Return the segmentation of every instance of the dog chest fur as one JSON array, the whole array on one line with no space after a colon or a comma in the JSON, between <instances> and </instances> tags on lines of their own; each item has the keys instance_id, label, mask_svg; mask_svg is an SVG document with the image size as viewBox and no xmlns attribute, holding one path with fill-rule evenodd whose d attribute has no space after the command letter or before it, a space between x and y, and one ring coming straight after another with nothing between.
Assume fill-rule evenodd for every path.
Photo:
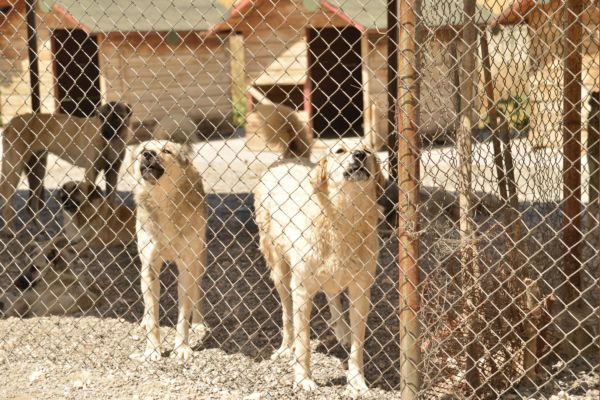
<instances>
[{"instance_id":1,"label":"dog chest fur","mask_svg":"<svg viewBox=\"0 0 600 400\"><path fill-rule=\"evenodd\" d=\"M274 166L264 176L258 188L257 217L271 245L278 249L277 253L284 254L290 258L302 259L304 263L289 259L289 264L305 267L293 269L293 274L306 283L328 292L340 292L353 277L362 272L374 274L377 243L376 227L378 214L375 202L375 189L371 183L353 183L341 188L333 195L318 193L312 181L316 166L307 162L290 162ZM366 197L365 192L373 191Z\"/></svg>"}]
</instances>

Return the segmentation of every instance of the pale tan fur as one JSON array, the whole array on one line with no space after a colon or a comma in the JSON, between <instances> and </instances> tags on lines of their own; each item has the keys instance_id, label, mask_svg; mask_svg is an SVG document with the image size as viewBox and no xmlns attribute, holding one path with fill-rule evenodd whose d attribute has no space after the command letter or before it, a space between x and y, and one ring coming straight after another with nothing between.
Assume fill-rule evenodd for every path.
<instances>
[{"instance_id":1,"label":"pale tan fur","mask_svg":"<svg viewBox=\"0 0 600 400\"><path fill-rule=\"evenodd\" d=\"M100 170L105 170L109 200L114 202L119 169L125 153L127 138L127 128L131 113L129 106L118 103L101 106L97 116L82 118L61 114L45 114L41 113L20 115L12 119L4 130L2 141L2 179L0 183L0 201L4 201L3 212L4 222L7 228L14 231L14 210L12 204L22 172L39 176L27 176L31 183L33 178L39 182L39 188L29 188L36 191L31 195L37 198L31 211L35 214L39 211L42 183L46 170L45 165L30 166L29 162L35 154L46 162L45 154L51 152L68 162L85 170L85 181L94 183ZM102 127L116 125L114 136L108 139L103 136ZM117 119L112 118L117 115Z\"/></svg>"},{"instance_id":2,"label":"pale tan fur","mask_svg":"<svg viewBox=\"0 0 600 400\"><path fill-rule=\"evenodd\" d=\"M15 316L24 317L28 316L69 315L84 312L97 305L101 300L101 290L94 284L73 273L72 266L77 262L75 250L69 246L65 238L57 238L42 244L37 244L25 250L31 257L31 263L17 280L21 282L21 294L12 299L2 299L5 316ZM25 287L22 282L29 281L29 286Z\"/></svg>"},{"instance_id":3,"label":"pale tan fur","mask_svg":"<svg viewBox=\"0 0 600 400\"><path fill-rule=\"evenodd\" d=\"M249 137L248 139L249 147L263 150L264 148L281 153L283 158L300 157L309 158L312 144L312 135L308 123L301 118L298 112L284 105L268 104L257 104L252 112L248 114L247 119L246 130Z\"/></svg>"},{"instance_id":4,"label":"pale tan fur","mask_svg":"<svg viewBox=\"0 0 600 400\"><path fill-rule=\"evenodd\" d=\"M124 205L110 206L101 195L98 187L87 182L68 182L61 187L61 197L63 202L67 200L78 204L77 210L66 209L63 204L63 233L71 243L78 248L96 250L111 246L127 246L135 241L136 236L135 223L135 210Z\"/></svg>"},{"instance_id":5,"label":"pale tan fur","mask_svg":"<svg viewBox=\"0 0 600 400\"><path fill-rule=\"evenodd\" d=\"M256 216L260 234L260 248L265 258L281 300L283 311L283 339L281 347L273 356L277 357L293 351L295 360L295 384L308 391L316 387L310 372L309 323L313 297L317 291L325 292L329 300L335 335L342 340L348 337L348 326L344 320L339 296L342 291L347 290L350 314L351 348L348 373L349 389L355 394L365 393L367 389L363 372L363 352L365 328L370 302L370 288L374 280L379 245L376 229L378 217L377 194L383 184L383 178L375 155L368 153L365 163L370 175L361 181L345 180L344 173L353 162L355 153L342 148L315 164L299 159L283 161L275 164L263 175L254 193Z\"/></svg>"},{"instance_id":6,"label":"pale tan fur","mask_svg":"<svg viewBox=\"0 0 600 400\"><path fill-rule=\"evenodd\" d=\"M188 361L192 353L189 343L190 316L192 316L193 330L204 334L206 330L200 308L201 297L200 282L206 268L206 234L207 206L201 176L190 161L189 147L167 141L152 140L139 145L136 151L134 168L138 183L134 191L137 208L136 226L141 264L141 286L145 307L142 325L146 328L148 340L144 356L149 360L159 360L161 356L159 325L159 274L164 261L175 261L179 272L178 287L179 316L177 325L174 354L181 361ZM144 152L153 151L165 174L156 180L147 180L142 177L141 168Z\"/></svg>"}]
</instances>

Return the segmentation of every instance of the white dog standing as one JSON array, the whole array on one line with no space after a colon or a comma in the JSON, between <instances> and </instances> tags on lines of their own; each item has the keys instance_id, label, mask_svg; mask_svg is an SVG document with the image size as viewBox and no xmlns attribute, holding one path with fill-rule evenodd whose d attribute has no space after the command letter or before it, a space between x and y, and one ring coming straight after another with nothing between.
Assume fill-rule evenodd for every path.
<instances>
[{"instance_id":1,"label":"white dog standing","mask_svg":"<svg viewBox=\"0 0 600 400\"><path fill-rule=\"evenodd\" d=\"M275 163L264 174L255 192L255 210L260 233L260 248L272 272L272 277L282 302L283 316L283 342L275 357L294 352L294 385L306 390L317 388L310 371L309 324L313 298L317 291L324 291L328 297L336 335L340 340L347 336L347 326L343 319L339 295L344 290L348 290L351 337L351 351L347 375L350 392L354 395L367 393L363 370L363 353L365 330L370 304L370 289L374 280L379 245L376 228L379 216L377 200L383 178L375 155L365 150L349 151L341 147L316 165L305 160L295 159Z\"/></svg>"},{"instance_id":2,"label":"white dog standing","mask_svg":"<svg viewBox=\"0 0 600 400\"><path fill-rule=\"evenodd\" d=\"M175 356L181 361L186 362L190 359L192 352L189 341L190 317L193 316L193 329L198 333L206 333L200 306L201 298L200 281L204 273L206 264L206 231L207 211L205 195L200 174L193 165L190 159L191 150L189 146L162 140L153 140L139 145L136 152L134 169L139 183L134 190L137 207L136 227L139 253L141 260L141 286L145 307L142 325L147 331L147 344L144 356L147 360L159 360L161 356L159 321L159 299L160 291L159 274L164 261L174 261L178 269L178 318L174 351Z\"/></svg>"}]
</instances>

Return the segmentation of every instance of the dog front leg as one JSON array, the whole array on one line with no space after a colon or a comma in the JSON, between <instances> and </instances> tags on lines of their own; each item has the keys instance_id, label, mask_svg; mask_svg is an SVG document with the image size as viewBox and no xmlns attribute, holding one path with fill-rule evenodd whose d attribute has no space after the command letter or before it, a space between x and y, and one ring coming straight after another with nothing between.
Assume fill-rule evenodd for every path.
<instances>
[{"instance_id":1,"label":"dog front leg","mask_svg":"<svg viewBox=\"0 0 600 400\"><path fill-rule=\"evenodd\" d=\"M144 356L147 360L156 361L161 358L160 334L159 323L159 303L160 287L159 274L162 263L160 256L153 245L149 243L147 245L140 248L141 267L141 288L145 307L142 325L145 328L147 336L147 344Z\"/></svg>"},{"instance_id":2,"label":"dog front leg","mask_svg":"<svg viewBox=\"0 0 600 400\"><path fill-rule=\"evenodd\" d=\"M23 167L23 157L18 153L12 152L6 153L5 151L2 163L2 180L0 183L1 200L4 201L3 216L6 229L12 233L16 233L14 222L15 211L13 207L13 199L16 194L18 185ZM8 146L11 144L7 144L5 140L2 146Z\"/></svg>"},{"instance_id":3,"label":"dog front leg","mask_svg":"<svg viewBox=\"0 0 600 400\"><path fill-rule=\"evenodd\" d=\"M119 175L119 171L121 167L122 161L124 154L118 156L118 158L111 163L108 163L108 167L105 171L106 186L105 191L107 201L109 205L113 206L116 202L117 187Z\"/></svg>"},{"instance_id":4,"label":"dog front leg","mask_svg":"<svg viewBox=\"0 0 600 400\"><path fill-rule=\"evenodd\" d=\"M187 257L182 257L176 261L179 270L178 285L178 301L179 305L174 352L177 359L181 362L188 362L192 355L192 350L189 343L190 318L192 313L192 307L195 303L198 297L198 286L196 278L199 274L198 271L200 267L198 262Z\"/></svg>"},{"instance_id":5,"label":"dog front leg","mask_svg":"<svg viewBox=\"0 0 600 400\"><path fill-rule=\"evenodd\" d=\"M44 201L43 197L44 191L43 180L46 174L48 154L49 153L44 151L32 155L25 164L25 169L28 182L29 192L29 196L27 204L30 213L34 221L39 221L39 216L38 214Z\"/></svg>"},{"instance_id":6,"label":"dog front leg","mask_svg":"<svg viewBox=\"0 0 600 400\"><path fill-rule=\"evenodd\" d=\"M295 337L294 338L294 354L295 358L294 369L294 386L295 386L307 391L315 390L317 387L316 383L312 380L310 369L310 318L312 306L312 295L303 284L297 285L292 282L293 321Z\"/></svg>"},{"instance_id":7,"label":"dog front leg","mask_svg":"<svg viewBox=\"0 0 600 400\"><path fill-rule=\"evenodd\" d=\"M274 257L275 265L271 266L272 270L272 277L276 289L280 297L282 309L282 342L280 348L273 353L270 359L276 359L281 357L285 357L293 355L293 344L294 340L293 331L293 306L290 283L291 277L291 273L290 268L287 262L283 257L277 255Z\"/></svg>"},{"instance_id":8,"label":"dog front leg","mask_svg":"<svg viewBox=\"0 0 600 400\"><path fill-rule=\"evenodd\" d=\"M352 397L366 394L369 391L364 378L363 363L364 342L367 319L370 305L370 285L365 287L357 284L351 284L348 289L351 331L352 335L351 340L351 349L348 366L347 380Z\"/></svg>"},{"instance_id":9,"label":"dog front leg","mask_svg":"<svg viewBox=\"0 0 600 400\"><path fill-rule=\"evenodd\" d=\"M207 251L206 244L203 240L203 248L200 253L199 257L195 260L199 267L192 270L194 275L195 289L192 308L192 331L196 341L201 342L209 331L209 329L205 323L202 308L202 303L204 295L204 292L201 285L203 276L207 265ZM200 233L205 237L205 232Z\"/></svg>"},{"instance_id":10,"label":"dog front leg","mask_svg":"<svg viewBox=\"0 0 600 400\"><path fill-rule=\"evenodd\" d=\"M339 343L345 346L350 346L350 329L344 317L341 301L341 293L333 294L326 293L331 316L328 322L329 327L334 331L334 334Z\"/></svg>"}]
</instances>

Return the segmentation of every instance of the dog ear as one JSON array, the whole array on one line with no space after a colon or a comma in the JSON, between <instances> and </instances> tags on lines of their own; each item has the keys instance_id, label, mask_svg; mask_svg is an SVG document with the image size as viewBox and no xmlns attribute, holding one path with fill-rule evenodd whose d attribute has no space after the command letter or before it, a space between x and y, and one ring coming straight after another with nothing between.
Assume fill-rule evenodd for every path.
<instances>
[{"instance_id":1,"label":"dog ear","mask_svg":"<svg viewBox=\"0 0 600 400\"><path fill-rule=\"evenodd\" d=\"M594 91L590 93L588 103L590 106L594 106L594 105L598 106L600 103L600 92L596 91Z\"/></svg>"},{"instance_id":2,"label":"dog ear","mask_svg":"<svg viewBox=\"0 0 600 400\"><path fill-rule=\"evenodd\" d=\"M180 144L180 150L178 151L177 156L179 160L182 164L187 165L191 163L193 158L193 147L188 143L183 143L185 144Z\"/></svg>"},{"instance_id":3,"label":"dog ear","mask_svg":"<svg viewBox=\"0 0 600 400\"><path fill-rule=\"evenodd\" d=\"M101 105L97 108L94 114L95 116L101 118L99 119L105 120L106 116L111 112L113 107L111 103L109 101L109 103Z\"/></svg>"},{"instance_id":4,"label":"dog ear","mask_svg":"<svg viewBox=\"0 0 600 400\"><path fill-rule=\"evenodd\" d=\"M327 188L328 177L327 162L327 157L323 157L319 162L315 169L314 176L312 177L311 182L315 190L321 191L325 191Z\"/></svg>"},{"instance_id":5,"label":"dog ear","mask_svg":"<svg viewBox=\"0 0 600 400\"><path fill-rule=\"evenodd\" d=\"M376 199L379 199L382 195L386 184L384 175L381 168L380 162L376 154L372 153L374 168L375 187L376 195Z\"/></svg>"}]
</instances>

